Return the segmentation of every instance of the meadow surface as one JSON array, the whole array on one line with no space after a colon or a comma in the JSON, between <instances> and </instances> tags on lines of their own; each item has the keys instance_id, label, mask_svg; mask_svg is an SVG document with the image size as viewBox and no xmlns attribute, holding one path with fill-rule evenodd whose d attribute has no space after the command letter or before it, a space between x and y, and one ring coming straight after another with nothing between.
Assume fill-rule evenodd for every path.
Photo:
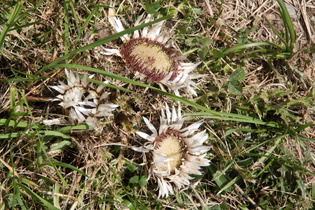
<instances>
[{"instance_id":1,"label":"meadow surface","mask_svg":"<svg viewBox=\"0 0 315 210\"><path fill-rule=\"evenodd\" d=\"M315 2L311 0L277 0L252 1L246 0L182 0L154 1L150 0L58 1L15 1L5 0L0 2L0 209L207 209L315 209L315 102L314 98L315 92ZM157 127L166 103L170 106L181 104L182 113L189 118L187 124L204 120L201 130L206 130L209 136L205 144L212 147L205 157L211 160L210 166L203 167L202 175L196 175L189 186L178 190L167 198L158 198L157 185L150 177L148 166L152 163L142 154L129 148L144 145L145 140L136 135L137 131L150 132L144 122L143 117L148 118ZM159 84L134 77L134 73L119 56L102 54L103 48L118 49L122 46L121 36L152 24L152 22L133 27L136 20L143 13L152 15L157 21L166 20L162 33L171 34L171 43L176 59L185 62L200 63L193 73L206 75L196 80L198 88L194 97L182 93L180 98L172 92L161 90ZM119 105L110 117L101 120L102 130L96 130L85 124L64 123L59 125L45 126L42 121L68 115L55 99L59 93L50 87L66 81L65 68L81 75L95 75L88 80L103 87L109 94L108 103ZM116 34L108 20L109 8L114 8L119 18L123 19L124 31Z\"/></svg>"}]
</instances>

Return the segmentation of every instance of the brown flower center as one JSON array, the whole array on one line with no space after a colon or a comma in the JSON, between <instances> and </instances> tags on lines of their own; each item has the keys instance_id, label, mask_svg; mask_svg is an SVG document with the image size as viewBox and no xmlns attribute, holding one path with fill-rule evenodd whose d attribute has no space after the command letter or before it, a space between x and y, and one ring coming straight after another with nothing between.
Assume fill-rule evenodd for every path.
<instances>
[{"instance_id":1,"label":"brown flower center","mask_svg":"<svg viewBox=\"0 0 315 210\"><path fill-rule=\"evenodd\" d=\"M167 131L161 134L155 139L154 146L157 151L163 154L160 154L154 153L154 159L162 158L172 159L164 162L164 163L169 166L167 167L156 166L156 170L162 171L166 171L170 170L171 174L172 173L176 170L174 169L177 168L181 165L185 152L185 145L184 141L177 130L167 130Z\"/></svg>"},{"instance_id":2,"label":"brown flower center","mask_svg":"<svg viewBox=\"0 0 315 210\"><path fill-rule=\"evenodd\" d=\"M124 44L120 51L122 56L126 62L131 68L133 71L137 71L145 75L149 79L153 81L161 81L164 77L172 72L171 80L175 78L177 74L178 67L177 63L171 54L168 48L159 42L151 40L147 38L132 38Z\"/></svg>"}]
</instances>

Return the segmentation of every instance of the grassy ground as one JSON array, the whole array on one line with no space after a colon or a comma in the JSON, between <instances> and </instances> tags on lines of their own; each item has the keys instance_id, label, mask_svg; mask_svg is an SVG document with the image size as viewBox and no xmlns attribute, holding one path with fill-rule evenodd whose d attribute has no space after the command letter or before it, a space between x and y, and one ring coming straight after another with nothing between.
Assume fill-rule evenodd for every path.
<instances>
[{"instance_id":1,"label":"grassy ground","mask_svg":"<svg viewBox=\"0 0 315 210\"><path fill-rule=\"evenodd\" d=\"M266 0L262 1L214 1L180 0L156 1L145 0L131 1L111 1L119 14L131 25L142 12L151 13L157 17L171 14L173 18L167 20L167 27L173 30L173 44L177 51L178 58L186 62L202 62L196 72L209 75L199 81L198 97L186 99L155 91L156 85L136 84L137 81L114 77L118 75L133 79L122 60L116 56L105 56L97 52L101 47L116 48L122 45L107 20L109 1L35 1L0 1L0 171L0 209L110 209L315 209L315 138L314 125L315 33L315 3L311 1L286 1L286 5L281 1ZM205 168L202 176L196 178L190 186L165 199L157 198L156 183L142 181L148 176L142 155L131 150L127 146L140 146L143 142L134 132L146 129L142 117L148 117L157 125L161 108L167 103L176 105L181 100L183 112L192 116L192 121L204 118L209 137L206 143L213 146L208 156L211 160L211 166ZM56 102L50 101L58 94L49 87L64 79L64 67L83 73L95 74L94 79L100 81L107 80L117 87L123 87L130 92L108 87L107 91L111 92L110 102L120 106L114 113L114 117L105 122L103 133L98 133L84 125L71 126L65 125L46 127L41 122L48 117L64 114Z\"/></svg>"}]
</instances>

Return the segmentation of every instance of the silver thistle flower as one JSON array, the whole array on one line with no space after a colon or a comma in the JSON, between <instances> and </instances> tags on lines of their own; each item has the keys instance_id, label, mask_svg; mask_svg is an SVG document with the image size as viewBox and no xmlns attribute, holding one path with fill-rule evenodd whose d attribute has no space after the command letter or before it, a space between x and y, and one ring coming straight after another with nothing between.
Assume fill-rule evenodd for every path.
<instances>
[{"instance_id":1,"label":"silver thistle flower","mask_svg":"<svg viewBox=\"0 0 315 210\"><path fill-rule=\"evenodd\" d=\"M203 122L199 121L192 124L187 127L183 127L185 119L182 117L180 108L179 106L177 112L174 106L171 112L166 104L166 111L161 112L159 129L157 130L147 118L143 117L146 124L152 133L151 135L140 131L135 132L140 136L149 141L142 147L133 147L133 150L140 152L144 152L148 154L153 158L150 167L150 173L158 183L159 197L167 197L171 194L174 194L172 183L179 189L190 184L190 180L192 179L191 174L200 175L202 174L200 170L202 166L209 166L210 161L205 157L210 147L202 144L209 138L206 130L199 132L199 128Z\"/></svg>"},{"instance_id":2,"label":"silver thistle flower","mask_svg":"<svg viewBox=\"0 0 315 210\"><path fill-rule=\"evenodd\" d=\"M123 58L123 59L134 73L141 79L146 79L157 83L162 90L166 91L165 87L167 87L173 91L175 95L180 96L180 90L183 90L186 95L191 96L197 96L195 89L198 89L197 84L192 80L205 76L191 72L202 62L194 63L188 63L178 62L171 50L170 36L162 32L161 31L166 21L161 21L161 22L154 24L150 27L146 27L141 30L134 31L132 35L123 35L121 38L124 43L119 49L108 49L104 48L104 52L100 53L107 55L117 55ZM109 9L109 21L116 33L125 30L120 19L115 16L115 9ZM150 14L145 17L143 13L136 21L134 24L135 26L152 21L153 19Z\"/></svg>"},{"instance_id":3,"label":"silver thistle flower","mask_svg":"<svg viewBox=\"0 0 315 210\"><path fill-rule=\"evenodd\" d=\"M103 90L104 86L101 85L97 86L94 84L87 81L87 74L81 79L78 74L75 74L71 71L65 70L66 75L67 79L67 84L59 80L59 85L50 87L54 89L60 93L55 100L62 101L58 104L65 109L69 111L68 120L71 124L80 124L85 123L89 125L95 129L100 129L100 118L113 116L112 112L119 106L115 104L105 103L110 93ZM45 120L43 122L44 124L49 125L58 124L62 123L67 122L66 118L57 118L59 119Z\"/></svg>"}]
</instances>

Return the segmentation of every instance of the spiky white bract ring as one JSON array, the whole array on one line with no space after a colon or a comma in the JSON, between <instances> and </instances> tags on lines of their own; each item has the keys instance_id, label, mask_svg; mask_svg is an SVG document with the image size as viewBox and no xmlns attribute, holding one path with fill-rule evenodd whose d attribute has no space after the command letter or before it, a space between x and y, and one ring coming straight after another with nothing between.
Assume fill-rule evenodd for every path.
<instances>
[{"instance_id":1,"label":"spiky white bract ring","mask_svg":"<svg viewBox=\"0 0 315 210\"><path fill-rule=\"evenodd\" d=\"M158 131L147 118L143 117L146 124L152 133L148 134L137 130L136 134L148 141L143 147L134 147L133 150L140 152L144 152L151 156L152 162L150 163L149 170L150 175L154 178L158 185L159 197L167 197L171 194L174 194L174 189L172 183L179 189L190 184L190 180L194 178L189 175L202 175L201 168L203 166L209 166L210 160L206 158L206 153L209 151L210 147L203 144L208 138L207 130L199 131L199 127L204 123L201 121L196 122L186 127L183 127L185 119L181 114L180 105L177 110L173 105L171 112L166 104L166 111L161 110L160 125Z\"/></svg>"}]
</instances>

